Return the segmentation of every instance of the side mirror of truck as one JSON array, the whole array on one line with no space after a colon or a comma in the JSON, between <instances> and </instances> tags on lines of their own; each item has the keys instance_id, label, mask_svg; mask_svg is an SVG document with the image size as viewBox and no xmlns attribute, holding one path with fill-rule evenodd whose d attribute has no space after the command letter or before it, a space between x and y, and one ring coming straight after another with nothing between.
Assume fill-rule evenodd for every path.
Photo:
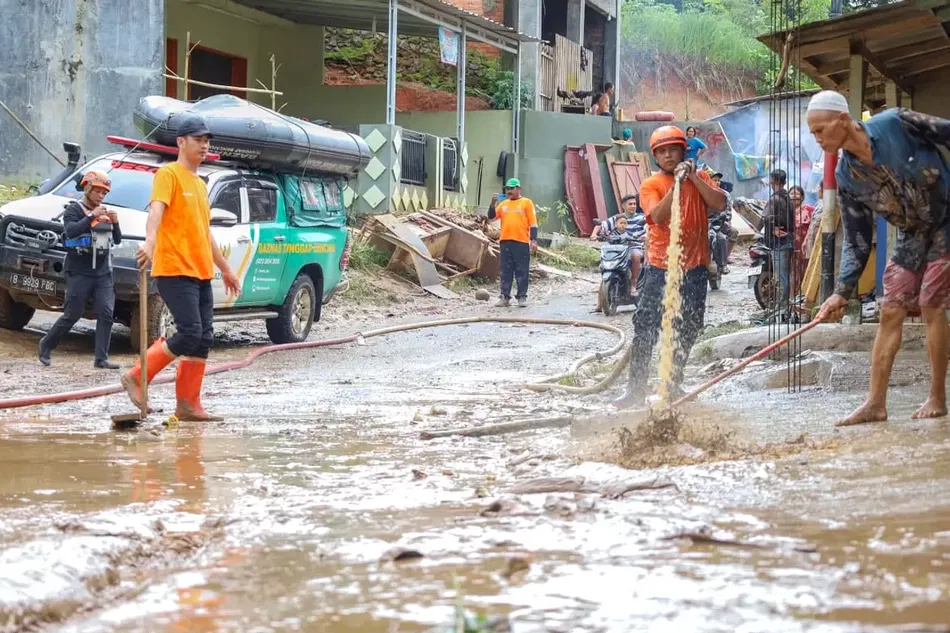
<instances>
[{"instance_id":1,"label":"side mirror of truck","mask_svg":"<svg viewBox=\"0 0 950 633\"><path fill-rule=\"evenodd\" d=\"M218 226L231 227L237 224L238 218L234 213L220 208L211 208L211 217L210 222L211 226Z\"/></svg>"}]
</instances>

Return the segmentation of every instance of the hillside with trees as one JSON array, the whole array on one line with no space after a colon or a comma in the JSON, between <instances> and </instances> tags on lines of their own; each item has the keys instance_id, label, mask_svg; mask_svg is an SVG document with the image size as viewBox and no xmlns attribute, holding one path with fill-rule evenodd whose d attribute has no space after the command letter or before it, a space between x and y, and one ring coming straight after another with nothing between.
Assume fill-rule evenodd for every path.
<instances>
[{"instance_id":1,"label":"hillside with trees","mask_svg":"<svg viewBox=\"0 0 950 633\"><path fill-rule=\"evenodd\" d=\"M621 85L624 89L622 102L630 109L656 109L660 96L668 100L667 108L684 115L685 101L691 101L690 116L701 118L711 114L725 102L769 92L779 66L773 53L756 39L759 35L770 32L776 23L785 23L773 13L781 7L771 0L625 0L622 5ZM796 0L782 3L789 11L788 21L805 23L829 18L835 0ZM845 14L888 4L896 0L840 0L840 11ZM801 76L802 88L816 87L806 77ZM798 85L793 68L787 86Z\"/></svg>"}]
</instances>

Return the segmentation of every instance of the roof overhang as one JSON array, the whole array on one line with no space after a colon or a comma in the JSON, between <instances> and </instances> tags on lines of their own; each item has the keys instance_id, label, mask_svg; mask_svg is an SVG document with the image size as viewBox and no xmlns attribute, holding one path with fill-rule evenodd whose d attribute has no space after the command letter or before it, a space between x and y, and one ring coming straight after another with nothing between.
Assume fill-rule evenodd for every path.
<instances>
[{"instance_id":1,"label":"roof overhang","mask_svg":"<svg viewBox=\"0 0 950 633\"><path fill-rule=\"evenodd\" d=\"M883 105L885 98L885 85L891 81L906 93L911 93L915 85L929 82L950 72L950 0L906 0L897 3L837 18L806 24L795 30L771 33L759 37L760 41L781 56L790 33L794 39L790 48L790 63L800 69L823 88L848 92L853 56L858 56L868 63L865 97L866 104L874 107Z\"/></svg>"},{"instance_id":2,"label":"roof overhang","mask_svg":"<svg viewBox=\"0 0 950 633\"><path fill-rule=\"evenodd\" d=\"M398 0L397 27L399 34L435 37L440 26L459 32L465 32L468 39L486 43L508 52L517 53L519 43L541 41L504 25L438 0ZM365 31L386 32L388 28L389 0L233 0L238 4L299 24L347 28ZM191 0L196 4L214 0Z\"/></svg>"}]
</instances>

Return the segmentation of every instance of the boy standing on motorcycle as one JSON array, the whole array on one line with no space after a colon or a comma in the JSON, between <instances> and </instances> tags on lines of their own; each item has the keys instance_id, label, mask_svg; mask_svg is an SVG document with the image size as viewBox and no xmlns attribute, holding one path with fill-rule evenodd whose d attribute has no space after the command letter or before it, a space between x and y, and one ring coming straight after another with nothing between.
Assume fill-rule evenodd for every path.
<instances>
[{"instance_id":1,"label":"boy standing on motorcycle","mask_svg":"<svg viewBox=\"0 0 950 633\"><path fill-rule=\"evenodd\" d=\"M624 408L641 403L646 395L650 363L660 330L666 282L667 254L670 244L670 225L675 180L680 180L681 243L683 254L679 264L686 269L682 289L682 316L674 321L678 344L674 356L673 391L679 390L689 353L703 326L707 291L709 250L708 237L708 215L723 209L726 203L725 193L714 185L706 173L697 171L692 163L685 160L688 140L682 130L674 126L661 126L651 135L650 147L660 171L644 181L640 188L641 203L647 219L649 240L647 255L649 264L644 273L644 282L638 308L633 318L634 330L627 392L614 406Z\"/></svg>"},{"instance_id":2,"label":"boy standing on motorcycle","mask_svg":"<svg viewBox=\"0 0 950 633\"><path fill-rule=\"evenodd\" d=\"M610 217L603 223L595 227L591 235L591 240L605 239L612 234L627 233L631 247L631 297L636 293L636 282L639 277L644 255L644 243L646 236L646 219L640 206L638 196L634 194L627 194L621 201L621 213ZM619 229L619 223L621 219L625 220L625 229Z\"/></svg>"}]
</instances>

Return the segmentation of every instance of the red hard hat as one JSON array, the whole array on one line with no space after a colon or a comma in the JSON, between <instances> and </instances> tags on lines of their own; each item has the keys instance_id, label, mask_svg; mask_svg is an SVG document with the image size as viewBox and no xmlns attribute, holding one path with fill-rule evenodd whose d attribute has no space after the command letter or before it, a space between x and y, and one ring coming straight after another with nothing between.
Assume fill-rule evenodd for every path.
<instances>
[{"instance_id":1,"label":"red hard hat","mask_svg":"<svg viewBox=\"0 0 950 633\"><path fill-rule=\"evenodd\" d=\"M661 126L652 133L650 139L650 147L651 153L656 151L660 147L673 144L681 145L685 149L687 145L686 135L681 129L675 126Z\"/></svg>"}]
</instances>

